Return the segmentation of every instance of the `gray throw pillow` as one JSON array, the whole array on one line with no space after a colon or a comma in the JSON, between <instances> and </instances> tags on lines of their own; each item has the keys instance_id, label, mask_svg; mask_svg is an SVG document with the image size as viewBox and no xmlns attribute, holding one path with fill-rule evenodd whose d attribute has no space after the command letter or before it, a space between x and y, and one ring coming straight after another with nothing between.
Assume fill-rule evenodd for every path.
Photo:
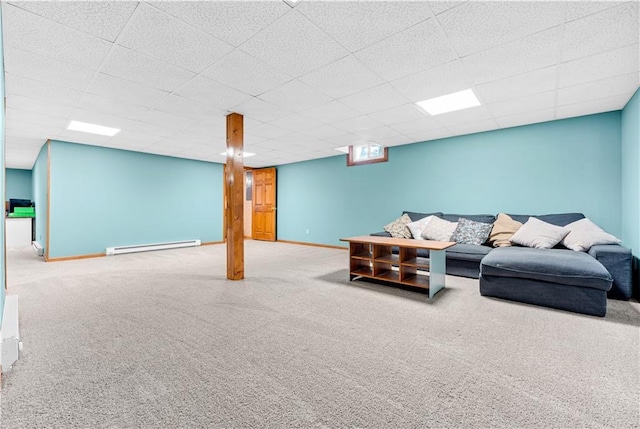
<instances>
[{"instance_id":1,"label":"gray throw pillow","mask_svg":"<svg viewBox=\"0 0 640 429\"><path fill-rule=\"evenodd\" d=\"M473 221L465 218L458 218L458 225L451 238L451 240L461 244L467 244L480 245L486 242L492 229L492 224Z\"/></svg>"}]
</instances>

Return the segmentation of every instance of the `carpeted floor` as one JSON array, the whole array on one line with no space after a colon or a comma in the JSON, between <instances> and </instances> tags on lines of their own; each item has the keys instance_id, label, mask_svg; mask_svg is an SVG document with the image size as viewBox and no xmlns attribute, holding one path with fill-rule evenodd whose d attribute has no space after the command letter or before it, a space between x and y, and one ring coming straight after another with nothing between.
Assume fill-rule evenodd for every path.
<instances>
[{"instance_id":1,"label":"carpeted floor","mask_svg":"<svg viewBox=\"0 0 640 429\"><path fill-rule=\"evenodd\" d=\"M627 428L640 426L640 304L610 300L605 319L480 297L477 280L447 276L448 285L431 303L424 294L362 282L348 282L346 251L287 244L246 241L246 280L233 283L225 279L225 245L45 264L29 250L9 253L8 278L10 293L19 294L21 335L25 347L21 358L3 378L1 423L3 428L66 427L100 428L231 427L436 427Z\"/></svg>"}]
</instances>

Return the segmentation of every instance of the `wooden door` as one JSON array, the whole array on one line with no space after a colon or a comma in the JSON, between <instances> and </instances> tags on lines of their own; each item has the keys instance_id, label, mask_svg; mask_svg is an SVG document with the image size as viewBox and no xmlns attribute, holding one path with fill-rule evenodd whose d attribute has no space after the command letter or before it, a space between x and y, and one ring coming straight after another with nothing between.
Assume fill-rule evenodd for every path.
<instances>
[{"instance_id":1,"label":"wooden door","mask_svg":"<svg viewBox=\"0 0 640 429\"><path fill-rule=\"evenodd\" d=\"M264 169L253 169L253 176L252 233L252 238L256 240L272 241L276 240L276 168L266 168Z\"/></svg>"}]
</instances>

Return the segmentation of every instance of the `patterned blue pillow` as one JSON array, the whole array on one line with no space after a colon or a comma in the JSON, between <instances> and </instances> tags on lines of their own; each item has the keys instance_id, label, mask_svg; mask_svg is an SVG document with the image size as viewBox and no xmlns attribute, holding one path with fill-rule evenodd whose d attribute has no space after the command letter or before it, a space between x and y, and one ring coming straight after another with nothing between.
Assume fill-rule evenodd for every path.
<instances>
[{"instance_id":1,"label":"patterned blue pillow","mask_svg":"<svg viewBox=\"0 0 640 429\"><path fill-rule=\"evenodd\" d=\"M468 244L481 245L486 242L493 226L492 224L478 222L463 218L458 218L458 225L452 236L451 240L461 244Z\"/></svg>"}]
</instances>

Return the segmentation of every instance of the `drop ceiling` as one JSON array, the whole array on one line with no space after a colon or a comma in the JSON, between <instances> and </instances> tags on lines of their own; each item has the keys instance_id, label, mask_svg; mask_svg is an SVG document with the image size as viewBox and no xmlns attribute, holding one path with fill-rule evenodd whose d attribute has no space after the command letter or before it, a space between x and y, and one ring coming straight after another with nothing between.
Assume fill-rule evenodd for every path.
<instances>
[{"instance_id":1,"label":"drop ceiling","mask_svg":"<svg viewBox=\"0 0 640 429\"><path fill-rule=\"evenodd\" d=\"M256 153L245 164L256 167L276 165L336 155L335 147L372 141L391 146L622 109L639 86L639 2L527 2L325 1L303 0L296 2L272 1L106 2L2 2L6 91L6 166L31 169L42 145L49 139L224 163L226 114L234 111L245 115L245 150ZM471 88L483 104L474 108L431 117L416 109L414 102ZM112 138L66 130L71 120L94 123L123 130Z\"/></svg>"}]
</instances>

